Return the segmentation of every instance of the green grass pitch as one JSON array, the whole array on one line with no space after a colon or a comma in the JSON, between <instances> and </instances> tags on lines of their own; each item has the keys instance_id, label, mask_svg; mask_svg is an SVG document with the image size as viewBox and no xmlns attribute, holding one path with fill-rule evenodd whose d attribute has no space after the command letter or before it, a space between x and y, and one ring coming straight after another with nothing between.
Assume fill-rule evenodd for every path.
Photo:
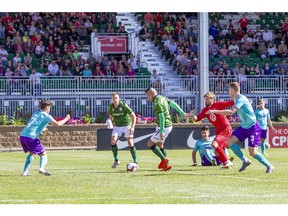
<instances>
[{"instance_id":1,"label":"green grass pitch","mask_svg":"<svg viewBox=\"0 0 288 216\"><path fill-rule=\"evenodd\" d=\"M266 168L257 161L249 156L252 161L251 165L242 173L237 172L241 165L241 161L229 150L230 156L235 156L234 168L229 170L216 167L191 167L191 150L167 150L172 166L172 171L164 172L156 170L160 159L149 150L138 151L139 164L140 168L137 172L126 173L126 164L132 159L129 150L118 151L121 163L116 169L111 169L113 159L111 151L95 151L91 150L75 151L48 151L48 164L46 168L51 172L53 176L45 176L38 174L39 156L35 157L34 161L30 169L31 177L20 177L26 156L23 152L0 152L0 204L130 204L258 204L288 204L288 162L286 149L270 149L266 152L270 155L269 160L276 167L273 174L265 174ZM198 165L200 160L197 154ZM248 155L247 149L243 151Z\"/></svg>"}]
</instances>

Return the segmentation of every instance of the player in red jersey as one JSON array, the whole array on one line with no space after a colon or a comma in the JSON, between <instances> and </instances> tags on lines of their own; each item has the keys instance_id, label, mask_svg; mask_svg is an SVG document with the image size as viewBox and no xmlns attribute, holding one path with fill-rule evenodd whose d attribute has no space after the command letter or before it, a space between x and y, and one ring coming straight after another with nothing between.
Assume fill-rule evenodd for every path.
<instances>
[{"instance_id":1,"label":"player in red jersey","mask_svg":"<svg viewBox=\"0 0 288 216\"><path fill-rule=\"evenodd\" d=\"M230 125L226 116L217 114L209 114L209 110L222 110L226 109L226 108L234 105L234 101L233 100L227 101L220 101L216 102L216 98L213 92L208 92L203 96L204 98L206 107L202 109L200 113L196 116L195 115L191 115L192 120L197 121L199 121L204 118L207 118L211 124L215 127L216 135L216 136L211 145L212 145L216 154L220 161L224 164L224 168L230 168L233 166L232 162L228 159L224 151L226 148L226 144L232 133L232 129Z\"/></svg>"}]
</instances>

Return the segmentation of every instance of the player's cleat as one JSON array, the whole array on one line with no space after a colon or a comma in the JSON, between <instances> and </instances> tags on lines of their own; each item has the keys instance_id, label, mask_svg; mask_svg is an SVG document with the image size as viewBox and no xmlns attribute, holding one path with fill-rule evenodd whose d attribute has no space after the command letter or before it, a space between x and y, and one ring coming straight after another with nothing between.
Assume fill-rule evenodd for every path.
<instances>
[{"instance_id":1,"label":"player's cleat","mask_svg":"<svg viewBox=\"0 0 288 216\"><path fill-rule=\"evenodd\" d=\"M30 173L28 172L24 172L23 171L22 176L30 176Z\"/></svg>"},{"instance_id":2,"label":"player's cleat","mask_svg":"<svg viewBox=\"0 0 288 216\"><path fill-rule=\"evenodd\" d=\"M229 169L231 169L233 167L233 163L232 162L228 160L225 164L223 164L222 168Z\"/></svg>"},{"instance_id":3,"label":"player's cleat","mask_svg":"<svg viewBox=\"0 0 288 216\"><path fill-rule=\"evenodd\" d=\"M39 173L44 175L47 176L51 176L51 173L49 171L45 170L40 170L39 168Z\"/></svg>"},{"instance_id":4,"label":"player's cleat","mask_svg":"<svg viewBox=\"0 0 288 216\"><path fill-rule=\"evenodd\" d=\"M217 162L215 158L212 158L211 162L213 166L217 166Z\"/></svg>"},{"instance_id":5,"label":"player's cleat","mask_svg":"<svg viewBox=\"0 0 288 216\"><path fill-rule=\"evenodd\" d=\"M158 169L162 169L163 168L168 164L169 160L166 156L159 164L158 167Z\"/></svg>"},{"instance_id":6,"label":"player's cleat","mask_svg":"<svg viewBox=\"0 0 288 216\"><path fill-rule=\"evenodd\" d=\"M273 172L275 168L273 167L275 166L270 165L272 166L267 167L266 173L270 174L271 173Z\"/></svg>"},{"instance_id":7,"label":"player's cleat","mask_svg":"<svg viewBox=\"0 0 288 216\"><path fill-rule=\"evenodd\" d=\"M120 163L119 159L118 161L114 161L114 162L111 168L115 169Z\"/></svg>"},{"instance_id":8,"label":"player's cleat","mask_svg":"<svg viewBox=\"0 0 288 216\"><path fill-rule=\"evenodd\" d=\"M251 163L251 160L250 159L246 159L248 160L244 162L243 161L242 166L239 170L239 172L241 172L245 170Z\"/></svg>"},{"instance_id":9,"label":"player's cleat","mask_svg":"<svg viewBox=\"0 0 288 216\"><path fill-rule=\"evenodd\" d=\"M230 160L232 163L234 159L234 158L235 157L230 157L229 161Z\"/></svg>"},{"instance_id":10,"label":"player's cleat","mask_svg":"<svg viewBox=\"0 0 288 216\"><path fill-rule=\"evenodd\" d=\"M163 168L162 167L161 171L167 171L171 169L172 167L172 166L168 164Z\"/></svg>"},{"instance_id":11,"label":"player's cleat","mask_svg":"<svg viewBox=\"0 0 288 216\"><path fill-rule=\"evenodd\" d=\"M270 157L267 153L263 153L264 156L269 157Z\"/></svg>"}]
</instances>

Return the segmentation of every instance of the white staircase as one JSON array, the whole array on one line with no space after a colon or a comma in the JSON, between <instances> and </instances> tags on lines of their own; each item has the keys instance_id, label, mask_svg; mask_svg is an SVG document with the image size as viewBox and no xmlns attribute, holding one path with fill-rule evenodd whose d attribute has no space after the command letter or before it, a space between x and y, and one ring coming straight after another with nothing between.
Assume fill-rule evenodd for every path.
<instances>
[{"instance_id":1,"label":"white staircase","mask_svg":"<svg viewBox=\"0 0 288 216\"><path fill-rule=\"evenodd\" d=\"M154 42L146 40L147 41L140 41L138 44L141 63L145 67L147 64L148 71L152 72L153 68L157 70L157 73L165 84L164 89L165 87L165 95L170 96L184 96L192 94L187 90L185 86L179 82L174 82L172 78L174 77L178 77L175 71L173 71L173 67L168 64L170 63L165 61L165 58L161 58L161 53L158 49L158 47L155 47ZM138 18L132 13L118 13L116 17L118 23L120 20L125 27L125 28L128 33L137 32L137 34L142 27L138 21Z\"/></svg>"}]
</instances>

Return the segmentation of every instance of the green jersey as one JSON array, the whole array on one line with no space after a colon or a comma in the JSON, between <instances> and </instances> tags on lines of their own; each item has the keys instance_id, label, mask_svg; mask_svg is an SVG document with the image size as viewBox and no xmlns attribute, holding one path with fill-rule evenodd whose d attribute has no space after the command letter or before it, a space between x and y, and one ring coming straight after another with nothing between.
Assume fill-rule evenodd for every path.
<instances>
[{"instance_id":1,"label":"green jersey","mask_svg":"<svg viewBox=\"0 0 288 216\"><path fill-rule=\"evenodd\" d=\"M124 102L120 101L119 104L119 105L116 109L113 104L113 103L109 105L108 109L108 113L112 116L113 116L113 120L115 124L115 126L121 127L122 126L127 126L132 124L132 121L130 115L133 112L131 108Z\"/></svg>"},{"instance_id":2,"label":"green jersey","mask_svg":"<svg viewBox=\"0 0 288 216\"><path fill-rule=\"evenodd\" d=\"M160 126L160 122L159 113L164 113L165 123L164 127L168 127L172 125L172 122L170 114L170 108L169 104L171 101L171 100L164 96L158 95L154 98L153 103L153 107L155 114L156 119L156 123Z\"/></svg>"}]
</instances>

